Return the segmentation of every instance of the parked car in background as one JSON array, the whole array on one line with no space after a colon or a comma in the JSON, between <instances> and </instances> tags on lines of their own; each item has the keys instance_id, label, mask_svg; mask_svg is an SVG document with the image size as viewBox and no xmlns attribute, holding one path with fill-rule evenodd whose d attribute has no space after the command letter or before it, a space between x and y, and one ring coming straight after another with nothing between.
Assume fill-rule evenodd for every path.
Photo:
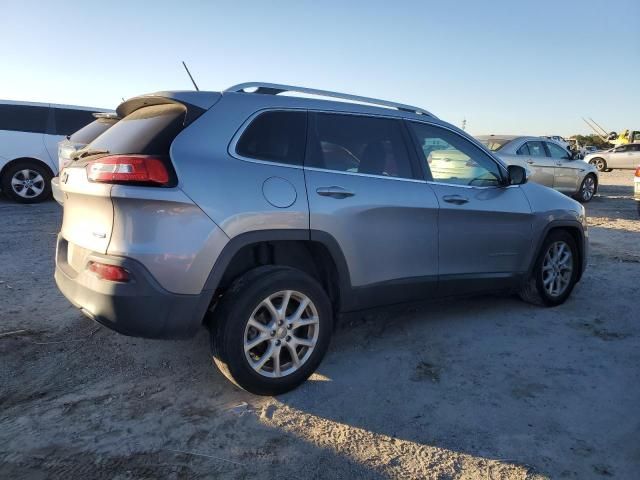
<instances>
[{"instance_id":1,"label":"parked car in background","mask_svg":"<svg viewBox=\"0 0 640 480\"><path fill-rule=\"evenodd\" d=\"M634 197L636 200L640 200L640 165L636 168L634 176Z\"/></svg>"},{"instance_id":2,"label":"parked car in background","mask_svg":"<svg viewBox=\"0 0 640 480\"><path fill-rule=\"evenodd\" d=\"M550 136L545 136L544 138L549 140L553 140L554 141L565 149L570 150L570 147L572 143L570 140L568 140L561 136L557 135L554 135ZM574 139L574 144L576 143Z\"/></svg>"},{"instance_id":3,"label":"parked car in background","mask_svg":"<svg viewBox=\"0 0 640 480\"><path fill-rule=\"evenodd\" d=\"M594 152L584 157L584 161L596 167L599 172L608 172L617 169L635 169L640 163L640 143L632 143L618 146L605 151Z\"/></svg>"},{"instance_id":4,"label":"parked car in background","mask_svg":"<svg viewBox=\"0 0 640 480\"><path fill-rule=\"evenodd\" d=\"M583 147L583 151L584 155L585 156L591 153L597 152L599 150L596 146L588 145Z\"/></svg>"},{"instance_id":5,"label":"parked car in background","mask_svg":"<svg viewBox=\"0 0 640 480\"><path fill-rule=\"evenodd\" d=\"M8 198L21 203L35 203L47 199L51 193L51 179L58 171L58 142L66 136L71 134L94 120L92 115L97 109L74 106L0 100L0 189Z\"/></svg>"},{"instance_id":6,"label":"parked car in background","mask_svg":"<svg viewBox=\"0 0 640 480\"><path fill-rule=\"evenodd\" d=\"M86 147L87 155L74 159L63 171L64 214L56 251L56 283L65 296L91 318L123 334L156 338L192 337L207 321L215 364L232 382L253 393L270 395L286 392L306 380L316 369L327 350L337 313L406 301L490 291L518 292L524 300L547 306L563 304L580 278L587 262L586 209L576 201L528 180L523 166L505 164L465 132L416 107L363 97L282 85L251 83L234 86L223 92L165 92L129 99L116 109L122 119ZM431 170L428 159L435 149L466 161L453 170ZM328 101L308 96L335 97L343 101Z\"/></svg>"},{"instance_id":7,"label":"parked car in background","mask_svg":"<svg viewBox=\"0 0 640 480\"><path fill-rule=\"evenodd\" d=\"M512 136L504 135L490 135L486 136L477 136L478 140L499 156L507 164L524 166L532 171L530 180L555 189L571 196L582 202L589 202L597 192L598 184L598 175L595 167L575 158L571 152L553 140L543 137Z\"/></svg>"},{"instance_id":8,"label":"parked car in background","mask_svg":"<svg viewBox=\"0 0 640 480\"><path fill-rule=\"evenodd\" d=\"M58 143L58 172L62 172L64 168L72 159L75 154L119 121L118 115L114 112L101 112L92 114L95 120ZM54 198L58 203L62 204L64 200L59 187L59 177L55 176L51 181L52 193Z\"/></svg>"}]
</instances>

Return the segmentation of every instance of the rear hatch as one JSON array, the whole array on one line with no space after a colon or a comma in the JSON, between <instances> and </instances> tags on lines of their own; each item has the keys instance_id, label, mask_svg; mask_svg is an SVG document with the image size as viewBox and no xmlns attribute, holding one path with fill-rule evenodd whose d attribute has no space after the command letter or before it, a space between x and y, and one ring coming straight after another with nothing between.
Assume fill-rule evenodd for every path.
<instances>
[{"instance_id":1,"label":"rear hatch","mask_svg":"<svg viewBox=\"0 0 640 480\"><path fill-rule=\"evenodd\" d=\"M136 98L119 105L118 112L122 119L99 136L83 149L77 152L60 177L60 188L64 197L63 220L61 232L64 241L68 243L68 256L73 257L74 251L106 253L112 232L114 219L114 208L111 197L111 188L117 184L126 184L156 188L173 188L178 183L169 157L170 145L175 137L191 122L206 110L200 107L157 96Z\"/></svg>"}]
</instances>

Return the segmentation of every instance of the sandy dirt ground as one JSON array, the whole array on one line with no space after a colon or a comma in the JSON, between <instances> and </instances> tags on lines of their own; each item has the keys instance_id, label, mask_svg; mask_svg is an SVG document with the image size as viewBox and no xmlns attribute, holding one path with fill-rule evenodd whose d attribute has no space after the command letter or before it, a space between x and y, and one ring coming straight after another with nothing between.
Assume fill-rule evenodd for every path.
<instances>
[{"instance_id":1,"label":"sandy dirt ground","mask_svg":"<svg viewBox=\"0 0 640 480\"><path fill-rule=\"evenodd\" d=\"M554 309L537 308L510 297L485 297L391 309L345 319L318 373L298 390L276 398L259 398L239 390L223 379L210 362L207 331L188 341L154 341L124 337L88 321L63 298L52 282L54 243L62 212L55 202L29 206L0 202L0 478L233 478L345 478L532 479L639 478L640 459L640 213L632 195L632 172L603 173L600 193L588 206L592 249L587 272L567 303Z\"/></svg>"}]
</instances>

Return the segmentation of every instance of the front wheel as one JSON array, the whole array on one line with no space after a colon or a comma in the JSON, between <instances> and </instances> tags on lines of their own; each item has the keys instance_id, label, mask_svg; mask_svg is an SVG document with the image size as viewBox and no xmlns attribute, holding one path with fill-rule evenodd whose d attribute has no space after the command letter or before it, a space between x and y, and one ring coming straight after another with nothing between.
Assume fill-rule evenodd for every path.
<instances>
[{"instance_id":1,"label":"front wheel","mask_svg":"<svg viewBox=\"0 0 640 480\"><path fill-rule=\"evenodd\" d=\"M330 300L321 285L314 279L301 271L287 267L267 266L252 270L235 281L224 295L214 310L211 332L211 344L214 363L227 378L240 387L252 393L262 395L278 395L293 389L302 383L315 371L325 354L331 337L333 320Z\"/></svg>"},{"instance_id":2,"label":"front wheel","mask_svg":"<svg viewBox=\"0 0 640 480\"><path fill-rule=\"evenodd\" d=\"M578 191L574 197L579 201L585 203L590 202L597 192L597 181L594 175L590 174L585 177L582 182Z\"/></svg>"},{"instance_id":3,"label":"front wheel","mask_svg":"<svg viewBox=\"0 0 640 480\"><path fill-rule=\"evenodd\" d=\"M530 276L520 292L520 297L525 301L535 304L547 306L555 306L564 303L571 293L577 281L579 268L579 256L575 240L568 232L561 230L555 230L550 233L545 240Z\"/></svg>"}]
</instances>

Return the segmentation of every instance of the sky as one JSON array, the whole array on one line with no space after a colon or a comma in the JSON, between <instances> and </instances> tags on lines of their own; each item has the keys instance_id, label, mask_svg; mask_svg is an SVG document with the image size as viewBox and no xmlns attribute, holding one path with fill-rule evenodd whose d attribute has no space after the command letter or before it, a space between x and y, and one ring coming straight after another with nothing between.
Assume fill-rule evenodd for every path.
<instances>
[{"instance_id":1,"label":"sky","mask_svg":"<svg viewBox=\"0 0 640 480\"><path fill-rule=\"evenodd\" d=\"M193 88L180 62L185 60L201 90L219 91L240 82L259 81L304 86L379 98L419 106L460 127L464 118L471 134L523 134L538 135L591 133L580 117L591 117L608 130L640 129L640 1L563 0L507 1L332 1L161 1L64 1L0 0L3 22L0 32L0 98L115 108L121 99L155 91Z\"/></svg>"}]
</instances>

